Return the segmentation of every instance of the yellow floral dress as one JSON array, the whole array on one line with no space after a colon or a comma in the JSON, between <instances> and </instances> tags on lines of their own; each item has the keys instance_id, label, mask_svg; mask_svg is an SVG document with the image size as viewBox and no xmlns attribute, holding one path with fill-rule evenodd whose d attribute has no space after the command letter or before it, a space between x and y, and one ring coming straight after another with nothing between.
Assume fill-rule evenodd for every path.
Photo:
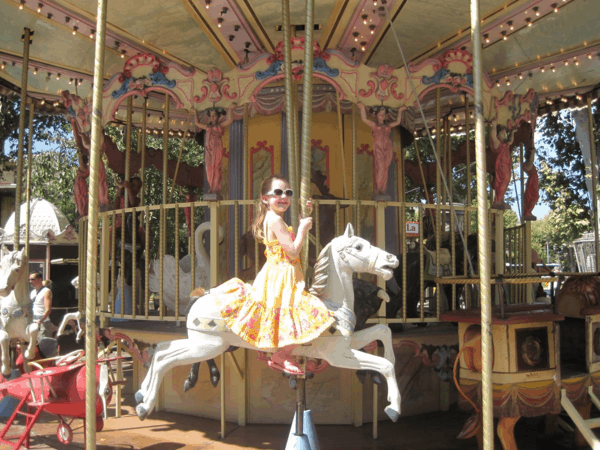
<instances>
[{"instance_id":1,"label":"yellow floral dress","mask_svg":"<svg viewBox=\"0 0 600 450\"><path fill-rule=\"evenodd\" d=\"M265 252L266 262L254 281L252 286L235 277L218 287L217 301L219 302L221 315L229 328L248 343L263 349L283 347L292 344L301 344L313 340L334 323L334 318L321 300L305 291L305 283L299 260L290 260L278 241L265 241L266 248Z\"/></svg>"}]
</instances>

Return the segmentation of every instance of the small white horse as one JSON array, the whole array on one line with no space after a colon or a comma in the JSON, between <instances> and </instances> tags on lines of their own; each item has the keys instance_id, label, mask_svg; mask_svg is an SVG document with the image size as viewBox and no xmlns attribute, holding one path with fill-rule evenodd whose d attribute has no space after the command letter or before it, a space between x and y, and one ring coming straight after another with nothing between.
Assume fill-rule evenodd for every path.
<instances>
[{"instance_id":1,"label":"small white horse","mask_svg":"<svg viewBox=\"0 0 600 450\"><path fill-rule=\"evenodd\" d=\"M30 360L35 358L37 339L39 328L37 324L32 322L33 318L29 296L29 288L27 284L27 279L24 275L28 274L28 260L23 254L23 250L10 252L3 246L2 251L4 255L0 261L0 343L2 363L1 371L4 376L9 376L11 371L9 352L9 346L11 339L18 339L23 342L29 342L28 346L24 353L24 357Z\"/></svg>"},{"instance_id":2,"label":"small white horse","mask_svg":"<svg viewBox=\"0 0 600 450\"><path fill-rule=\"evenodd\" d=\"M392 278L393 270L399 262L395 256L373 246L367 241L355 235L350 223L343 235L336 238L323 249L315 266L314 283L310 291L324 301L336 317L335 325L319 337L307 344L298 346L292 351L293 355L326 360L332 366L356 370L371 370L381 373L387 381L389 405L384 410L394 422L398 419L400 412L400 393L395 376L394 359L390 327L381 324L353 333L356 319L353 310L354 296L352 280L352 272L365 272L382 276L386 280ZM224 323L215 297L221 294L217 287L207 292L200 300L194 303L187 317L188 338L158 344L145 379L135 397L137 402L136 412L142 421L154 408L159 387L166 372L175 367L215 358L232 346L256 349L228 329ZM375 340L380 340L384 345L384 357L375 356L358 350Z\"/></svg>"}]
</instances>

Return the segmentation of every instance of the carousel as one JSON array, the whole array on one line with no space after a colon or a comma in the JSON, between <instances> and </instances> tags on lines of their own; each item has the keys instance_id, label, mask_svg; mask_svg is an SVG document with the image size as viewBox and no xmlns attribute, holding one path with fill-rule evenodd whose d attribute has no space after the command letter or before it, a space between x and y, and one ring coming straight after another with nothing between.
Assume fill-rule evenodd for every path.
<instances>
[{"instance_id":1,"label":"carousel","mask_svg":"<svg viewBox=\"0 0 600 450\"><path fill-rule=\"evenodd\" d=\"M63 114L71 124L80 157L74 195L79 214L79 310L85 321L87 373L91 375L99 339L114 341L117 353L133 356L132 384L140 420L157 409L221 419L221 435L226 438L226 423L289 423L295 411L301 419L307 398L316 424L372 424L375 438L379 419L402 420L402 415L445 410L455 401L476 412L460 434L479 437L483 448L493 448L493 417L504 448L515 448L513 429L519 418L559 413L564 407L588 442L596 442L588 419L591 405L598 402L597 297L591 301L589 279L580 274L538 273L532 267L531 224L539 197L534 134L537 117L567 108L575 109L579 143L588 150L594 196L595 230L598 237L594 135L592 112L600 83L600 35L592 18L600 16L600 3L577 0L456 1L372 0L273 1L182 0L165 7L161 2L98 0L0 0L4 31L0 51L0 93L21 96L18 179L22 178L25 113ZM314 226L305 243L302 264L311 291L337 304L336 325L307 346L294 351L304 369L294 379L296 398L289 392L288 379L272 368L270 352L241 345L218 316L211 316L211 290L236 277L250 284L263 265L265 248L250 233L264 178L282 173L301 202L292 201L285 220L295 228L308 213L305 201L312 197ZM534 288L541 282L562 286L547 303L539 303ZM88 414L94 415L95 379L88 375ZM118 198L110 198L107 169L118 176ZM508 202L516 166L521 184L516 202ZM503 214L512 209L518 213L518 225L506 228ZM95 448L96 430L91 420L86 428L88 448ZM583 335L585 344L566 358L564 349ZM196 144L199 164L186 159L190 141ZM115 385L118 417L123 386ZM571 341L560 337L563 322ZM157 191L161 201L148 201Z\"/></svg>"}]
</instances>

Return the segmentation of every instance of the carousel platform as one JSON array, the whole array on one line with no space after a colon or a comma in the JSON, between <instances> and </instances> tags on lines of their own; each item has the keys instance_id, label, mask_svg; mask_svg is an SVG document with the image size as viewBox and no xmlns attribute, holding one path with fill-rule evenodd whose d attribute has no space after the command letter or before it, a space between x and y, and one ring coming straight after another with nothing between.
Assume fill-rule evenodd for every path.
<instances>
[{"instance_id":1,"label":"carousel platform","mask_svg":"<svg viewBox=\"0 0 600 450\"><path fill-rule=\"evenodd\" d=\"M239 450L244 449L279 450L284 448L289 430L289 425L250 425L241 427L233 423L227 423L228 432L224 440L219 437L220 421L167 412L154 413L142 423L134 413L132 396L126 396L122 418L111 417L106 421L104 430L97 434L97 450L190 450L195 449L218 450ZM370 425L356 427L349 425L315 425L322 450L389 450L393 449L412 450L474 450L478 449L476 439L460 440L456 437L469 415L452 406L448 412L436 412L400 418L396 424L386 421L379 423L379 439L373 440ZM68 447L58 442L56 435L57 422L54 416L44 415L33 431L31 448L39 450L54 449L59 450L84 448L83 437L84 430L82 421L78 421L73 424L74 440ZM521 419L515 430L519 449L523 450L543 448L547 450L565 450L572 447L569 436L559 439L544 439L541 435L544 421L537 419ZM114 409L110 408L108 414L114 416ZM502 448L498 440L494 447Z\"/></svg>"},{"instance_id":2,"label":"carousel platform","mask_svg":"<svg viewBox=\"0 0 600 450\"><path fill-rule=\"evenodd\" d=\"M457 328L451 324L431 324L426 327L407 325L402 333L393 333L393 343L396 360L396 374L402 395L402 415L409 416L444 410L456 400L456 391L450 388L451 362L458 351ZM286 378L280 373L269 369L263 357L256 350L245 353L240 349L233 352L236 362L247 369L249 383L245 387L228 357L226 369L220 380L225 383L225 420L234 423L263 424L286 424L295 407L295 397ZM316 423L339 425L367 424L373 421L373 386L369 377L362 386L353 372L327 366L307 383L307 397ZM132 355L132 369L123 394L133 394L139 388L146 373L145 364L150 361L153 345L162 342L185 338L185 323L129 321L119 322L112 321L103 333L109 340L127 338L126 352ZM207 368L204 363L200 368L198 386L187 392L183 392L183 384L189 373L189 366L182 366L171 370L164 380L159 402L160 410L212 419L220 419L221 398L220 389L211 387ZM386 418L383 410L387 403L387 388L383 385L377 392L378 418ZM373 343L368 350L372 352L377 348ZM242 413L244 401L248 407Z\"/></svg>"}]
</instances>

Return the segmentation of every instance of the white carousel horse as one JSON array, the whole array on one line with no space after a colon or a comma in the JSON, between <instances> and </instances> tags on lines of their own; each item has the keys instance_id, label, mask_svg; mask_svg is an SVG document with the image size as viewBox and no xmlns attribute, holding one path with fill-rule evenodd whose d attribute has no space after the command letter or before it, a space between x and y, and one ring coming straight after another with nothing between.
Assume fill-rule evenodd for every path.
<instances>
[{"instance_id":1,"label":"white carousel horse","mask_svg":"<svg viewBox=\"0 0 600 450\"><path fill-rule=\"evenodd\" d=\"M163 300L165 305L175 312L176 285L176 270L179 270L179 309L180 313L184 312L192 290L191 255L187 255L180 260L178 264L173 256L169 255L165 255L163 259ZM196 259L195 264L195 287L210 286L210 260L202 242L204 233L210 230L210 222L204 222L197 227L194 234L195 254ZM156 260L152 260L150 263L149 290L156 293L160 293L160 261ZM221 243L223 239L223 229L219 225L218 238Z\"/></svg>"},{"instance_id":2,"label":"white carousel horse","mask_svg":"<svg viewBox=\"0 0 600 450\"><path fill-rule=\"evenodd\" d=\"M0 343L2 364L1 371L4 376L9 376L11 371L9 352L9 344L12 339L18 339L23 342L29 343L24 353L24 357L30 360L35 358L37 339L39 328L37 324L32 322L33 318L31 308L27 278L28 270L28 260L23 254L23 250L8 252L3 245L2 251L4 255L0 261Z\"/></svg>"},{"instance_id":3,"label":"white carousel horse","mask_svg":"<svg viewBox=\"0 0 600 450\"><path fill-rule=\"evenodd\" d=\"M356 370L371 370L381 373L387 381L389 405L384 410L394 422L400 415L400 394L395 376L394 359L390 327L381 324L353 333L355 318L353 311L354 296L352 280L352 272L365 272L382 276L386 280L392 277L392 271L399 263L395 256L373 246L367 241L355 235L350 223L346 229L345 234L332 240L322 251L315 266L315 280L310 292L322 299L335 314L336 322L330 329L308 344L295 347L292 355L326 360L331 366ZM135 396L138 403L136 412L143 421L154 407L161 382L167 371L175 367L215 358L232 346L256 349L233 333L225 326L215 297L219 295L219 287L215 287L193 304L187 317L188 338L158 344L145 379ZM380 340L384 345L384 356L380 357L358 350L375 340Z\"/></svg>"}]
</instances>

